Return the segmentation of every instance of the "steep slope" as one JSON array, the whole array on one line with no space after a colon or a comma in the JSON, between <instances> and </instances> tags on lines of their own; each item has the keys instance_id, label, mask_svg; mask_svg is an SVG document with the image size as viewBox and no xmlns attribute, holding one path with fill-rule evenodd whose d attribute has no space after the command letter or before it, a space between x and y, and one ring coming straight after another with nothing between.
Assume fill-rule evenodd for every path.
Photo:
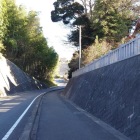
<instances>
[{"instance_id":1,"label":"steep slope","mask_svg":"<svg viewBox=\"0 0 140 140\"><path fill-rule=\"evenodd\" d=\"M23 72L23 71L10 61L6 59L0 54L0 96L6 96L8 94L12 94L18 92L24 92L22 91L37 89L46 88L48 87L44 84L29 76Z\"/></svg>"}]
</instances>

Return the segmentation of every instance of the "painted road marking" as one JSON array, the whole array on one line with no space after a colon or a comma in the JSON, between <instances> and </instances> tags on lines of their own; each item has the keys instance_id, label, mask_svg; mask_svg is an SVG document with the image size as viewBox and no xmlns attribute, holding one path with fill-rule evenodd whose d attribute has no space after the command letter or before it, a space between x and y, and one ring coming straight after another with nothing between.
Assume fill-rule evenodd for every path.
<instances>
[{"instance_id":1,"label":"painted road marking","mask_svg":"<svg viewBox=\"0 0 140 140\"><path fill-rule=\"evenodd\" d=\"M31 106L38 97L45 93L45 92L41 94L34 98L34 99L30 104L25 110L22 114L14 124L10 129L5 135L2 139L3 140L7 140L14 130L19 123L25 115L30 108Z\"/></svg>"}]
</instances>

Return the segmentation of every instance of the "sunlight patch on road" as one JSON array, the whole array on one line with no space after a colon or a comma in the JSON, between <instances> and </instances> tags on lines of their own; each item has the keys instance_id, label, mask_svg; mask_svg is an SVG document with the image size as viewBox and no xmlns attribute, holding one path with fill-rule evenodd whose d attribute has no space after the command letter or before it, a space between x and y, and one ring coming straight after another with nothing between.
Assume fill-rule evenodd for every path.
<instances>
[{"instance_id":1,"label":"sunlight patch on road","mask_svg":"<svg viewBox=\"0 0 140 140\"><path fill-rule=\"evenodd\" d=\"M4 113L9 111L12 107L3 107L1 108L0 106L0 113Z\"/></svg>"},{"instance_id":2,"label":"sunlight patch on road","mask_svg":"<svg viewBox=\"0 0 140 140\"><path fill-rule=\"evenodd\" d=\"M10 110L12 109L10 108L14 108L13 107L20 104L20 102L18 101L10 102L8 102L14 98L9 98L5 99L7 98L3 98L1 99L0 100L0 113L7 112Z\"/></svg>"}]
</instances>

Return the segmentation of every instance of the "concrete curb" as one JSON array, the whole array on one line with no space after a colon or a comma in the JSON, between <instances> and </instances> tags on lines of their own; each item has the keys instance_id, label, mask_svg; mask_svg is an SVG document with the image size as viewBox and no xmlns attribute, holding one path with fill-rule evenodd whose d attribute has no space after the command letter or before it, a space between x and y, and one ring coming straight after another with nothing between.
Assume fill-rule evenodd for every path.
<instances>
[{"instance_id":1,"label":"concrete curb","mask_svg":"<svg viewBox=\"0 0 140 140\"><path fill-rule=\"evenodd\" d=\"M37 110L36 116L34 122L32 126L32 128L30 132L30 139L28 140L36 140L36 136L38 128L39 121L40 117L41 109L42 100L40 100L40 103L38 107L38 112ZM42 99L44 95L50 92L51 92L64 89L65 88L61 88L55 87L56 88L51 88L49 91L44 94L43 95L41 99Z\"/></svg>"},{"instance_id":2,"label":"concrete curb","mask_svg":"<svg viewBox=\"0 0 140 140\"><path fill-rule=\"evenodd\" d=\"M52 87L54 88L49 88L46 92L39 97L37 99L34 104L35 104L35 106L30 117L29 118L27 123L25 127L24 128L23 132L20 137L19 140L35 140L36 138L36 134L38 127L40 112L41 108L40 107L43 96L48 93L51 92L58 90L61 90L65 88L63 87Z\"/></svg>"},{"instance_id":3,"label":"concrete curb","mask_svg":"<svg viewBox=\"0 0 140 140\"><path fill-rule=\"evenodd\" d=\"M80 107L70 100L68 100L65 96L61 95L60 97L62 101L63 99L63 102L68 102L70 104L76 109L80 112L82 113L89 118L94 122L96 123L100 126L106 130L111 134L113 135L120 140L132 140L119 131L115 129L115 128L104 122L98 118L94 116L92 115L94 114L91 114L85 110Z\"/></svg>"},{"instance_id":4,"label":"concrete curb","mask_svg":"<svg viewBox=\"0 0 140 140\"><path fill-rule=\"evenodd\" d=\"M30 116L26 125L23 131L23 132L20 137L19 140L30 140L30 131L32 130L32 126L34 122L35 118L37 114L41 99L43 95L41 96L36 100L34 109L33 110L31 116Z\"/></svg>"},{"instance_id":5,"label":"concrete curb","mask_svg":"<svg viewBox=\"0 0 140 140\"><path fill-rule=\"evenodd\" d=\"M30 132L30 138L29 136L30 140L35 140L36 139L36 135L37 133L39 120L41 111L41 107L40 107L42 104L42 100L40 100L40 101L37 112L35 116L34 121L32 125L32 128ZM41 99L42 99L45 94L44 94Z\"/></svg>"}]
</instances>

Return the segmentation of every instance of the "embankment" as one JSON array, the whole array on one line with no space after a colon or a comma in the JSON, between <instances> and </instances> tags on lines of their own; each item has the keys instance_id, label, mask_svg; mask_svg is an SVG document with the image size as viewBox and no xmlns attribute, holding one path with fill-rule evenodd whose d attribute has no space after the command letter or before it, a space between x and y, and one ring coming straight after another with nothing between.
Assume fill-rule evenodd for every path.
<instances>
[{"instance_id":1,"label":"embankment","mask_svg":"<svg viewBox=\"0 0 140 140\"><path fill-rule=\"evenodd\" d=\"M47 88L47 86L35 79L31 77L26 74L19 68L14 64L8 60L6 59L1 55L0 56L0 96L5 96L9 94L13 94L19 92L23 92L23 91L39 89L43 88Z\"/></svg>"},{"instance_id":2,"label":"embankment","mask_svg":"<svg viewBox=\"0 0 140 140\"><path fill-rule=\"evenodd\" d=\"M133 140L140 140L140 55L118 62L86 73L85 73L76 77L74 77L70 80L63 93L64 96L72 101L85 110L89 112L103 121L109 124L127 136Z\"/></svg>"}]
</instances>

